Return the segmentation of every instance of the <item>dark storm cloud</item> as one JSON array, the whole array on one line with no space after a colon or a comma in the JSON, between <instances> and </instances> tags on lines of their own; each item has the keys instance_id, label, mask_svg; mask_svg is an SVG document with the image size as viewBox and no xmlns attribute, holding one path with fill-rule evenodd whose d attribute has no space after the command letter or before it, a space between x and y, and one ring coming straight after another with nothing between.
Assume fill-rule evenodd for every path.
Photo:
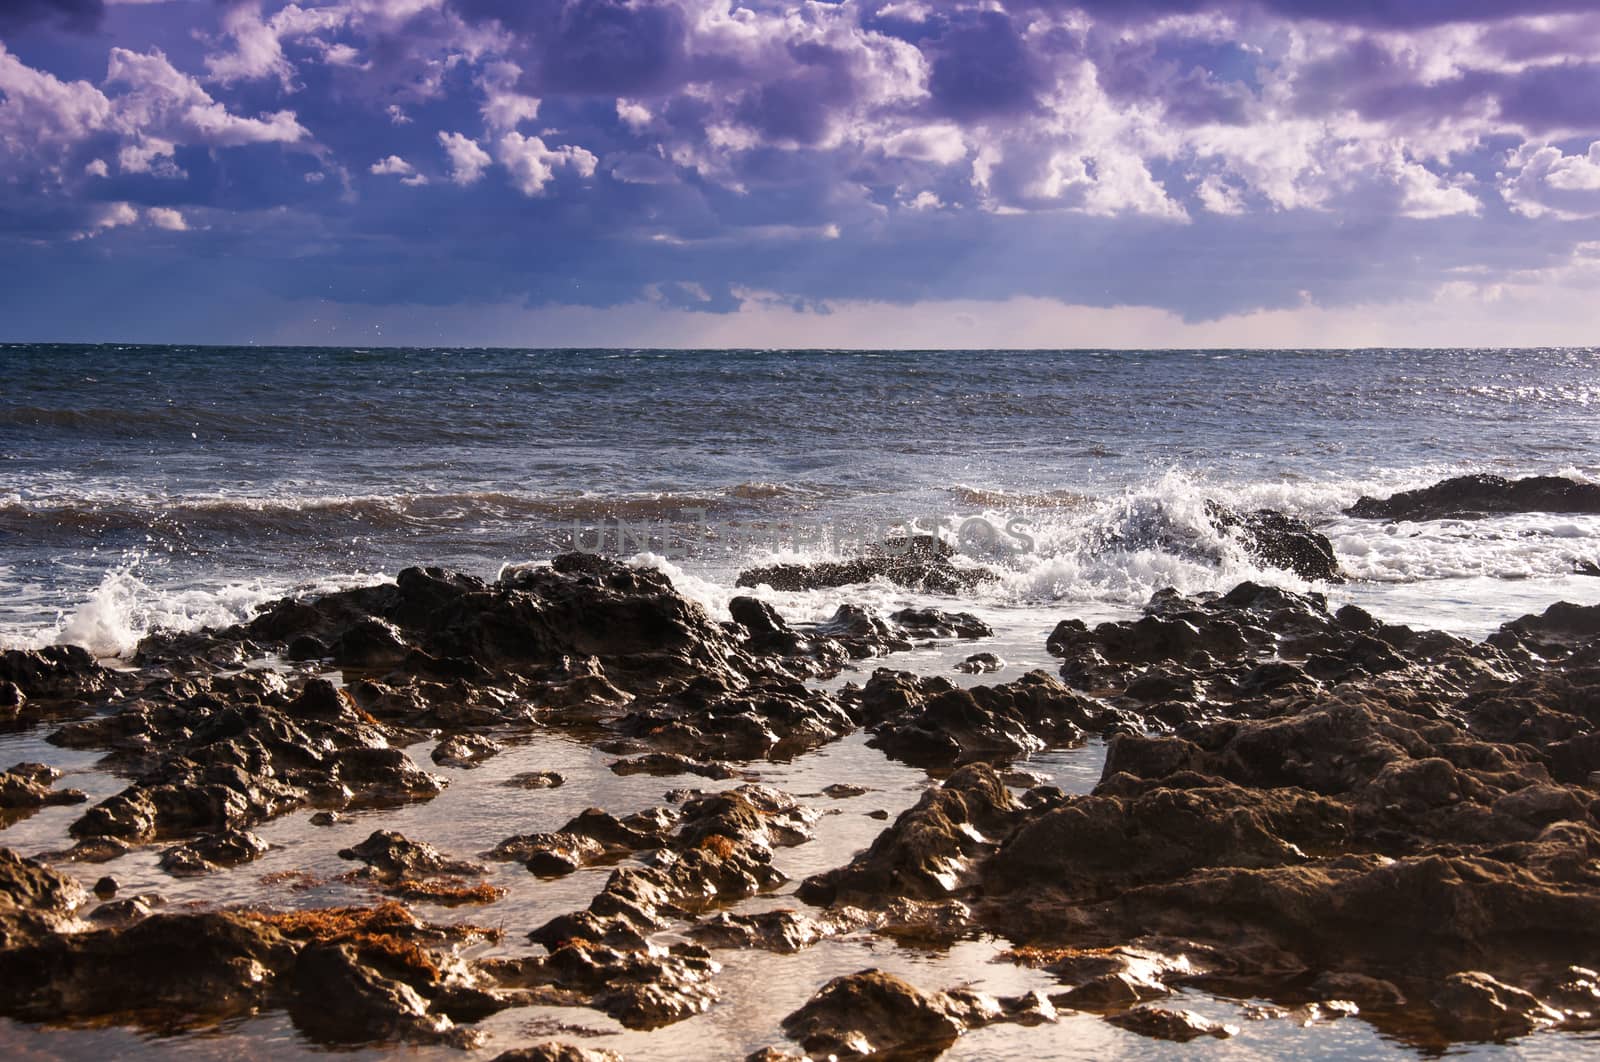
<instances>
[{"instance_id":1,"label":"dark storm cloud","mask_svg":"<svg viewBox=\"0 0 1600 1062\"><path fill-rule=\"evenodd\" d=\"M99 25L104 13L104 0L3 0L0 4L0 33L10 33L37 26L53 27L81 33L91 32Z\"/></svg>"}]
</instances>

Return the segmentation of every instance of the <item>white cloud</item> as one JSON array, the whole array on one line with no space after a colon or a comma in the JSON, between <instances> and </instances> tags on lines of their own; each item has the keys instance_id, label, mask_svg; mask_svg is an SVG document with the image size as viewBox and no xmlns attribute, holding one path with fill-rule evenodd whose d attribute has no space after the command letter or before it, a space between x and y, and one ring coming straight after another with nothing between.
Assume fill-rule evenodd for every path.
<instances>
[{"instance_id":1,"label":"white cloud","mask_svg":"<svg viewBox=\"0 0 1600 1062\"><path fill-rule=\"evenodd\" d=\"M619 98L616 101L616 111L618 118L635 132L641 132L654 121L654 117L648 107L636 101Z\"/></svg>"},{"instance_id":2,"label":"white cloud","mask_svg":"<svg viewBox=\"0 0 1600 1062\"><path fill-rule=\"evenodd\" d=\"M1529 218L1551 216L1566 220L1600 217L1600 141L1595 141L1585 154L1568 156L1555 146L1530 146L1513 153L1508 162L1509 173L1499 174L1501 195L1513 210Z\"/></svg>"},{"instance_id":3,"label":"white cloud","mask_svg":"<svg viewBox=\"0 0 1600 1062\"><path fill-rule=\"evenodd\" d=\"M375 175L398 176L403 184L414 186L426 185L430 182L425 175L418 173L409 162L397 155L391 155L370 166L369 172Z\"/></svg>"},{"instance_id":4,"label":"white cloud","mask_svg":"<svg viewBox=\"0 0 1600 1062\"><path fill-rule=\"evenodd\" d=\"M534 196L542 194L546 185L554 178L556 168L569 168L582 177L592 177L598 161L596 156L582 147L567 145L551 148L538 136L527 137L515 132L507 132L498 141L498 160L511 174L513 184L525 195Z\"/></svg>"},{"instance_id":5,"label":"white cloud","mask_svg":"<svg viewBox=\"0 0 1600 1062\"><path fill-rule=\"evenodd\" d=\"M952 165L968 156L968 148L964 135L958 126L946 124L910 128L890 136L883 143L884 151L888 156L930 162L942 165Z\"/></svg>"},{"instance_id":6,"label":"white cloud","mask_svg":"<svg viewBox=\"0 0 1600 1062\"><path fill-rule=\"evenodd\" d=\"M177 209L162 207L150 207L145 210L146 218L150 224L158 228L170 231L187 231L189 227L183 214Z\"/></svg>"},{"instance_id":7,"label":"white cloud","mask_svg":"<svg viewBox=\"0 0 1600 1062\"><path fill-rule=\"evenodd\" d=\"M492 161L491 156L473 140L458 132L447 132L440 131L437 136L450 161L451 167L450 179L458 185L467 186L478 181Z\"/></svg>"},{"instance_id":8,"label":"white cloud","mask_svg":"<svg viewBox=\"0 0 1600 1062\"><path fill-rule=\"evenodd\" d=\"M522 122L538 117L541 101L537 98L521 93L515 90L523 70L516 64L505 60L487 64L479 78L479 85L486 96L480 110L486 126L492 132L514 130Z\"/></svg>"}]
</instances>

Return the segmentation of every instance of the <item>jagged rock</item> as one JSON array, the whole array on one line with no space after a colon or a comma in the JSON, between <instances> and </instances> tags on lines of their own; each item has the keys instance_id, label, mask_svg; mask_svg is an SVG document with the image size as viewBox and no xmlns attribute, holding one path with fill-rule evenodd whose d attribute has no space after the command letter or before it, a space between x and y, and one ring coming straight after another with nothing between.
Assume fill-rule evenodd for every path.
<instances>
[{"instance_id":1,"label":"jagged rock","mask_svg":"<svg viewBox=\"0 0 1600 1062\"><path fill-rule=\"evenodd\" d=\"M1455 1036L1463 1039L1492 1040L1522 1035L1562 1022L1566 1016L1524 990L1505 984L1482 972L1473 971L1453 973L1431 1000L1441 1016L1443 1025Z\"/></svg>"},{"instance_id":2,"label":"jagged rock","mask_svg":"<svg viewBox=\"0 0 1600 1062\"><path fill-rule=\"evenodd\" d=\"M1527 512L1600 513L1600 485L1553 476L1537 476L1514 480L1492 475L1478 474L1452 478L1425 488L1397 493L1384 500L1365 496L1345 511L1347 515L1363 518L1410 521L1467 518L1498 514Z\"/></svg>"},{"instance_id":3,"label":"jagged rock","mask_svg":"<svg viewBox=\"0 0 1600 1062\"><path fill-rule=\"evenodd\" d=\"M161 868L176 876L190 876L203 874L225 867L233 866L256 859L267 851L268 845L254 834L240 830L231 830L220 833L203 835L187 843L170 848L163 852L160 861Z\"/></svg>"},{"instance_id":4,"label":"jagged rock","mask_svg":"<svg viewBox=\"0 0 1600 1062\"><path fill-rule=\"evenodd\" d=\"M364 862L373 879L387 883L438 875L478 875L484 873L484 868L476 864L449 858L427 843L411 841L395 831L379 830L357 845L339 851L340 858Z\"/></svg>"},{"instance_id":5,"label":"jagged rock","mask_svg":"<svg viewBox=\"0 0 1600 1062\"><path fill-rule=\"evenodd\" d=\"M496 1056L491 1062L622 1062L622 1057L611 1051L583 1048L568 1044L551 1041L526 1047L511 1049Z\"/></svg>"},{"instance_id":6,"label":"jagged rock","mask_svg":"<svg viewBox=\"0 0 1600 1062\"><path fill-rule=\"evenodd\" d=\"M881 578L910 589L936 593L957 594L998 577L989 569L961 567L953 564L956 548L932 536L913 536L908 538L892 539L873 547L864 555L847 561L825 562L811 565L783 564L748 570L738 576L736 585L742 587L770 586L774 590L790 591L834 588L868 582Z\"/></svg>"},{"instance_id":7,"label":"jagged rock","mask_svg":"<svg viewBox=\"0 0 1600 1062\"><path fill-rule=\"evenodd\" d=\"M528 789L536 789L555 788L564 784L564 778L557 771L545 771L523 772L506 779L503 784L509 787Z\"/></svg>"},{"instance_id":8,"label":"jagged rock","mask_svg":"<svg viewBox=\"0 0 1600 1062\"><path fill-rule=\"evenodd\" d=\"M1003 670L1006 665L1004 660L994 653L985 652L971 655L955 665L955 670L965 673L972 674L994 673Z\"/></svg>"},{"instance_id":9,"label":"jagged rock","mask_svg":"<svg viewBox=\"0 0 1600 1062\"><path fill-rule=\"evenodd\" d=\"M1223 1039L1237 1034L1237 1027L1209 1020L1191 1010L1178 1010L1146 1005L1109 1015L1105 1020L1119 1027L1144 1036L1186 1043L1203 1035Z\"/></svg>"},{"instance_id":10,"label":"jagged rock","mask_svg":"<svg viewBox=\"0 0 1600 1062\"><path fill-rule=\"evenodd\" d=\"M609 766L610 770L620 775L647 774L659 776L668 776L682 774L692 774L712 779L729 779L736 776L734 771L725 764L700 762L678 754L657 752L612 762Z\"/></svg>"},{"instance_id":11,"label":"jagged rock","mask_svg":"<svg viewBox=\"0 0 1600 1062\"><path fill-rule=\"evenodd\" d=\"M1344 578L1329 539L1303 520L1271 510L1263 509L1245 513L1236 512L1214 502L1206 502L1207 517L1223 532L1237 537L1247 553L1259 563L1270 567L1288 570L1309 581L1342 582Z\"/></svg>"},{"instance_id":12,"label":"jagged rock","mask_svg":"<svg viewBox=\"0 0 1600 1062\"><path fill-rule=\"evenodd\" d=\"M844 1059L880 1055L895 1057L915 1051L933 1054L952 1043L967 1030L992 1022L1002 1015L997 1001L968 991L925 993L899 978L874 968L831 980L804 1005L784 1019L783 1031L814 1055Z\"/></svg>"},{"instance_id":13,"label":"jagged rock","mask_svg":"<svg viewBox=\"0 0 1600 1062\"><path fill-rule=\"evenodd\" d=\"M475 768L502 750L501 744L483 735L454 734L446 737L436 746L431 755L433 762L442 766L462 768Z\"/></svg>"},{"instance_id":14,"label":"jagged rock","mask_svg":"<svg viewBox=\"0 0 1600 1062\"><path fill-rule=\"evenodd\" d=\"M52 790L50 785L60 777L59 771L41 764L31 763L18 763L0 775L0 811L34 809L45 806L83 803L88 799L82 792L74 789Z\"/></svg>"}]
</instances>

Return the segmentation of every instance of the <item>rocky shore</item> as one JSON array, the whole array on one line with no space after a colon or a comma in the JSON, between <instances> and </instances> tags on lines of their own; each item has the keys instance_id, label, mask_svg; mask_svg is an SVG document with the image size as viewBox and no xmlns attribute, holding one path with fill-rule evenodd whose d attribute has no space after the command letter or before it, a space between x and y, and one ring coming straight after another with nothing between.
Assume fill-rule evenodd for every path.
<instances>
[{"instance_id":1,"label":"rocky shore","mask_svg":"<svg viewBox=\"0 0 1600 1062\"><path fill-rule=\"evenodd\" d=\"M1482 643L1382 622L1359 608L1249 582L1221 594L1156 593L1138 618L1095 625L1064 618L1047 639L1058 666L979 686L873 663L933 642L970 646L973 673L1004 666L980 651L990 627L958 606L877 614L845 602L826 623L793 624L757 597L736 598L719 624L656 571L575 553L489 580L413 567L389 584L273 604L237 627L147 637L127 667L107 667L73 647L0 653L0 715L9 729L39 728L53 746L93 752L125 787L93 801L36 762L0 774L0 814L8 821L72 804L71 843L41 860L0 848L0 1015L26 1022L123 1024L174 1031L259 1012L283 1012L306 1039L328 1045L413 1043L501 1051L506 1059L608 1058L580 1043L511 1043L477 1028L491 1014L522 1007L589 1008L631 1030L671 1026L717 1007L730 955L800 952L846 936L946 947L989 936L1053 988L993 997L958 984L918 985L874 967L822 981L752 1058L934 1057L970 1030L1095 1015L1124 1034L1181 1041L1235 1036L1237 1027L1191 1010L1196 993L1250 1003L1250 1019L1304 1024L1356 1019L1417 1047L1600 1028L1600 610L1564 604L1507 623ZM654 807L584 811L543 831L507 829L492 850L460 853L390 829L361 830L339 854L368 905L163 905L158 896L119 896L116 862L148 849L172 878L202 878L262 857L262 827L293 814L317 823L436 799L443 767L472 772L514 743L556 734L614 757L611 771L676 785ZM812 844L831 803L871 791L872 778L842 780L824 793L792 793L742 778L752 765L803 758L859 732L886 758L928 773L927 790L859 852L841 851L780 904L780 851ZM536 888L611 868L588 901L539 924L503 924L489 868L521 865ZM1338 564L1312 529L1254 513L1216 516L1286 568ZM1030 755L1104 741L1105 770L1090 794L1069 794L1026 771ZM983 576L928 546L860 560L953 595ZM746 585L845 586L862 570L751 572ZM544 770L510 780L531 793L560 790L561 776ZM1411 511L1428 500L1362 501L1362 515ZM418 905L463 912L447 922L418 917ZM429 742L433 768L407 751ZM821 683L855 667L856 682Z\"/></svg>"}]
</instances>

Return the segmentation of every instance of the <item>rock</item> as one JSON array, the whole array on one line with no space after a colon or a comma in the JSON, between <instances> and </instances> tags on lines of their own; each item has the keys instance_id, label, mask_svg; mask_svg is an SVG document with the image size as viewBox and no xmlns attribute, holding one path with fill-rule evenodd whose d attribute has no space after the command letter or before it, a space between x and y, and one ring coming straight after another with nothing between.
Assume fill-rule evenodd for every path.
<instances>
[{"instance_id":1,"label":"rock","mask_svg":"<svg viewBox=\"0 0 1600 1062\"><path fill-rule=\"evenodd\" d=\"M963 689L940 677L920 678L909 673L878 669L864 688L841 694L849 710L873 731L872 744L898 759L924 766L1009 758L1083 740L1084 733L1079 724L1098 717L1101 710L1042 671L1031 672L1007 684Z\"/></svg>"},{"instance_id":2,"label":"rock","mask_svg":"<svg viewBox=\"0 0 1600 1062\"><path fill-rule=\"evenodd\" d=\"M895 1057L914 1052L930 1055L951 1044L966 1031L1001 1017L998 1002L971 992L925 993L899 978L874 968L828 981L807 1003L784 1019L783 1031L817 1057L856 1058L879 1054Z\"/></svg>"},{"instance_id":3,"label":"rock","mask_svg":"<svg viewBox=\"0 0 1600 1062\"><path fill-rule=\"evenodd\" d=\"M116 878L109 876L104 876L97 880L93 887L94 895L103 900L108 899L116 895L120 887Z\"/></svg>"},{"instance_id":4,"label":"rock","mask_svg":"<svg viewBox=\"0 0 1600 1062\"><path fill-rule=\"evenodd\" d=\"M583 866L603 858L609 853L607 847L593 838L571 833L522 835L502 841L488 856L493 859L523 862L532 873L548 877L561 876L572 873Z\"/></svg>"},{"instance_id":5,"label":"rock","mask_svg":"<svg viewBox=\"0 0 1600 1062\"><path fill-rule=\"evenodd\" d=\"M972 674L991 673L1003 670L1005 666L1005 661L994 653L985 652L971 655L955 665L955 671Z\"/></svg>"},{"instance_id":6,"label":"rock","mask_svg":"<svg viewBox=\"0 0 1600 1062\"><path fill-rule=\"evenodd\" d=\"M60 772L40 764L20 763L0 774L0 810L36 809L45 806L83 803L88 799L82 792L72 789L54 791L49 787L59 777Z\"/></svg>"},{"instance_id":7,"label":"rock","mask_svg":"<svg viewBox=\"0 0 1600 1062\"><path fill-rule=\"evenodd\" d=\"M501 784L514 788L533 789L555 788L564 784L564 777L555 771L535 771L520 773L509 778Z\"/></svg>"},{"instance_id":8,"label":"rock","mask_svg":"<svg viewBox=\"0 0 1600 1062\"><path fill-rule=\"evenodd\" d=\"M473 769L501 751L502 747L499 743L485 736L473 734L454 734L448 736L435 747L431 755L433 762L442 766Z\"/></svg>"},{"instance_id":9,"label":"rock","mask_svg":"<svg viewBox=\"0 0 1600 1062\"><path fill-rule=\"evenodd\" d=\"M360 844L341 850L338 854L341 859L358 860L366 864L371 877L381 882L394 883L407 879L441 875L479 875L485 872L483 866L449 858L429 844L411 841L395 831L377 830Z\"/></svg>"},{"instance_id":10,"label":"rock","mask_svg":"<svg viewBox=\"0 0 1600 1062\"><path fill-rule=\"evenodd\" d=\"M934 608L906 608L893 613L889 617L892 622L914 637L933 639L973 639L991 637L994 633L992 627L971 613L953 613Z\"/></svg>"},{"instance_id":11,"label":"rock","mask_svg":"<svg viewBox=\"0 0 1600 1062\"><path fill-rule=\"evenodd\" d=\"M1363 518L1410 521L1470 518L1497 514L1531 512L1574 513L1600 513L1600 485L1553 476L1538 476L1512 480L1492 475L1478 474L1452 478L1425 488L1397 493L1384 500L1364 496L1344 512L1348 515Z\"/></svg>"},{"instance_id":12,"label":"rock","mask_svg":"<svg viewBox=\"0 0 1600 1062\"><path fill-rule=\"evenodd\" d=\"M76 881L35 860L20 858L9 849L0 848L0 948L8 949L29 941L65 923L86 899L84 891Z\"/></svg>"},{"instance_id":13,"label":"rock","mask_svg":"<svg viewBox=\"0 0 1600 1062\"><path fill-rule=\"evenodd\" d=\"M1241 514L1213 502L1206 502L1207 515L1220 530L1236 537L1249 555L1264 566L1289 570L1307 581L1342 582L1344 578L1329 539L1302 520L1271 510L1263 509Z\"/></svg>"},{"instance_id":14,"label":"rock","mask_svg":"<svg viewBox=\"0 0 1600 1062\"><path fill-rule=\"evenodd\" d=\"M322 827L334 826L346 820L336 812L328 811L320 811L313 814L309 820L312 825Z\"/></svg>"},{"instance_id":15,"label":"rock","mask_svg":"<svg viewBox=\"0 0 1600 1062\"><path fill-rule=\"evenodd\" d=\"M678 944L669 949L625 951L602 945L573 941L556 947L545 957L488 960L480 964L482 970L503 988L526 990L528 1002L562 1005L582 1004L597 1008L631 1029L654 1029L703 1013L717 997L710 979L720 968L702 947Z\"/></svg>"},{"instance_id":16,"label":"rock","mask_svg":"<svg viewBox=\"0 0 1600 1062\"><path fill-rule=\"evenodd\" d=\"M837 800L848 799L863 795L871 791L870 788L851 783L833 783L823 788L822 792L831 798Z\"/></svg>"},{"instance_id":17,"label":"rock","mask_svg":"<svg viewBox=\"0 0 1600 1062\"><path fill-rule=\"evenodd\" d=\"M949 896L968 880L970 867L994 844L985 836L1007 833L1011 818L1021 810L1000 778L986 765L972 765L958 770L940 787L930 790L848 866L806 879L799 888L799 896L808 903L824 905L842 900L866 906L888 902L891 898L940 899Z\"/></svg>"},{"instance_id":18,"label":"rock","mask_svg":"<svg viewBox=\"0 0 1600 1062\"><path fill-rule=\"evenodd\" d=\"M492 1062L622 1062L622 1056L609 1051L583 1048L564 1043L551 1041L531 1046L512 1049L495 1056Z\"/></svg>"},{"instance_id":19,"label":"rock","mask_svg":"<svg viewBox=\"0 0 1600 1062\"><path fill-rule=\"evenodd\" d=\"M1203 1036L1225 1039L1237 1034L1238 1027L1209 1020L1191 1010L1178 1010L1146 1005L1109 1015L1105 1020L1119 1027L1143 1036L1180 1042L1187 1042Z\"/></svg>"},{"instance_id":20,"label":"rock","mask_svg":"<svg viewBox=\"0 0 1600 1062\"><path fill-rule=\"evenodd\" d=\"M1566 1016L1524 990L1507 985L1482 972L1473 971L1451 974L1431 1001L1440 1014L1441 1023L1455 1038L1477 1040L1496 1040L1522 1035L1562 1022Z\"/></svg>"},{"instance_id":21,"label":"rock","mask_svg":"<svg viewBox=\"0 0 1600 1062\"><path fill-rule=\"evenodd\" d=\"M744 571L737 577L736 585L742 587L768 586L781 591L828 589L869 582L881 578L910 589L934 593L955 594L969 590L982 583L998 577L989 569L961 567L953 564L956 548L930 535L889 540L868 550L864 556L845 561L824 562L811 565L783 564Z\"/></svg>"},{"instance_id":22,"label":"rock","mask_svg":"<svg viewBox=\"0 0 1600 1062\"><path fill-rule=\"evenodd\" d=\"M712 779L729 779L736 776L734 771L725 764L717 763L705 763L677 754L656 752L614 762L609 765L610 770L620 775L647 774L658 776L668 776L680 774L692 774Z\"/></svg>"},{"instance_id":23,"label":"rock","mask_svg":"<svg viewBox=\"0 0 1600 1062\"><path fill-rule=\"evenodd\" d=\"M230 867L256 859L267 851L268 845L254 834L240 830L231 830L220 833L203 835L187 843L163 851L159 864L162 869L175 876L190 876L204 874L225 867Z\"/></svg>"},{"instance_id":24,"label":"rock","mask_svg":"<svg viewBox=\"0 0 1600 1062\"><path fill-rule=\"evenodd\" d=\"M294 991L288 1011L296 1026L310 1037L324 1043L358 1043L403 1039L422 1043L445 1039L453 1026L448 1016L430 1013L428 1004L411 984L384 976L361 959L349 944L313 944L301 951L288 974Z\"/></svg>"},{"instance_id":25,"label":"rock","mask_svg":"<svg viewBox=\"0 0 1600 1062\"><path fill-rule=\"evenodd\" d=\"M1321 1000L1328 1001L1348 1000L1366 1009L1396 1008L1406 1006L1407 1000L1401 990L1391 982L1359 973L1330 971L1322 973L1312 983L1309 990Z\"/></svg>"}]
</instances>

